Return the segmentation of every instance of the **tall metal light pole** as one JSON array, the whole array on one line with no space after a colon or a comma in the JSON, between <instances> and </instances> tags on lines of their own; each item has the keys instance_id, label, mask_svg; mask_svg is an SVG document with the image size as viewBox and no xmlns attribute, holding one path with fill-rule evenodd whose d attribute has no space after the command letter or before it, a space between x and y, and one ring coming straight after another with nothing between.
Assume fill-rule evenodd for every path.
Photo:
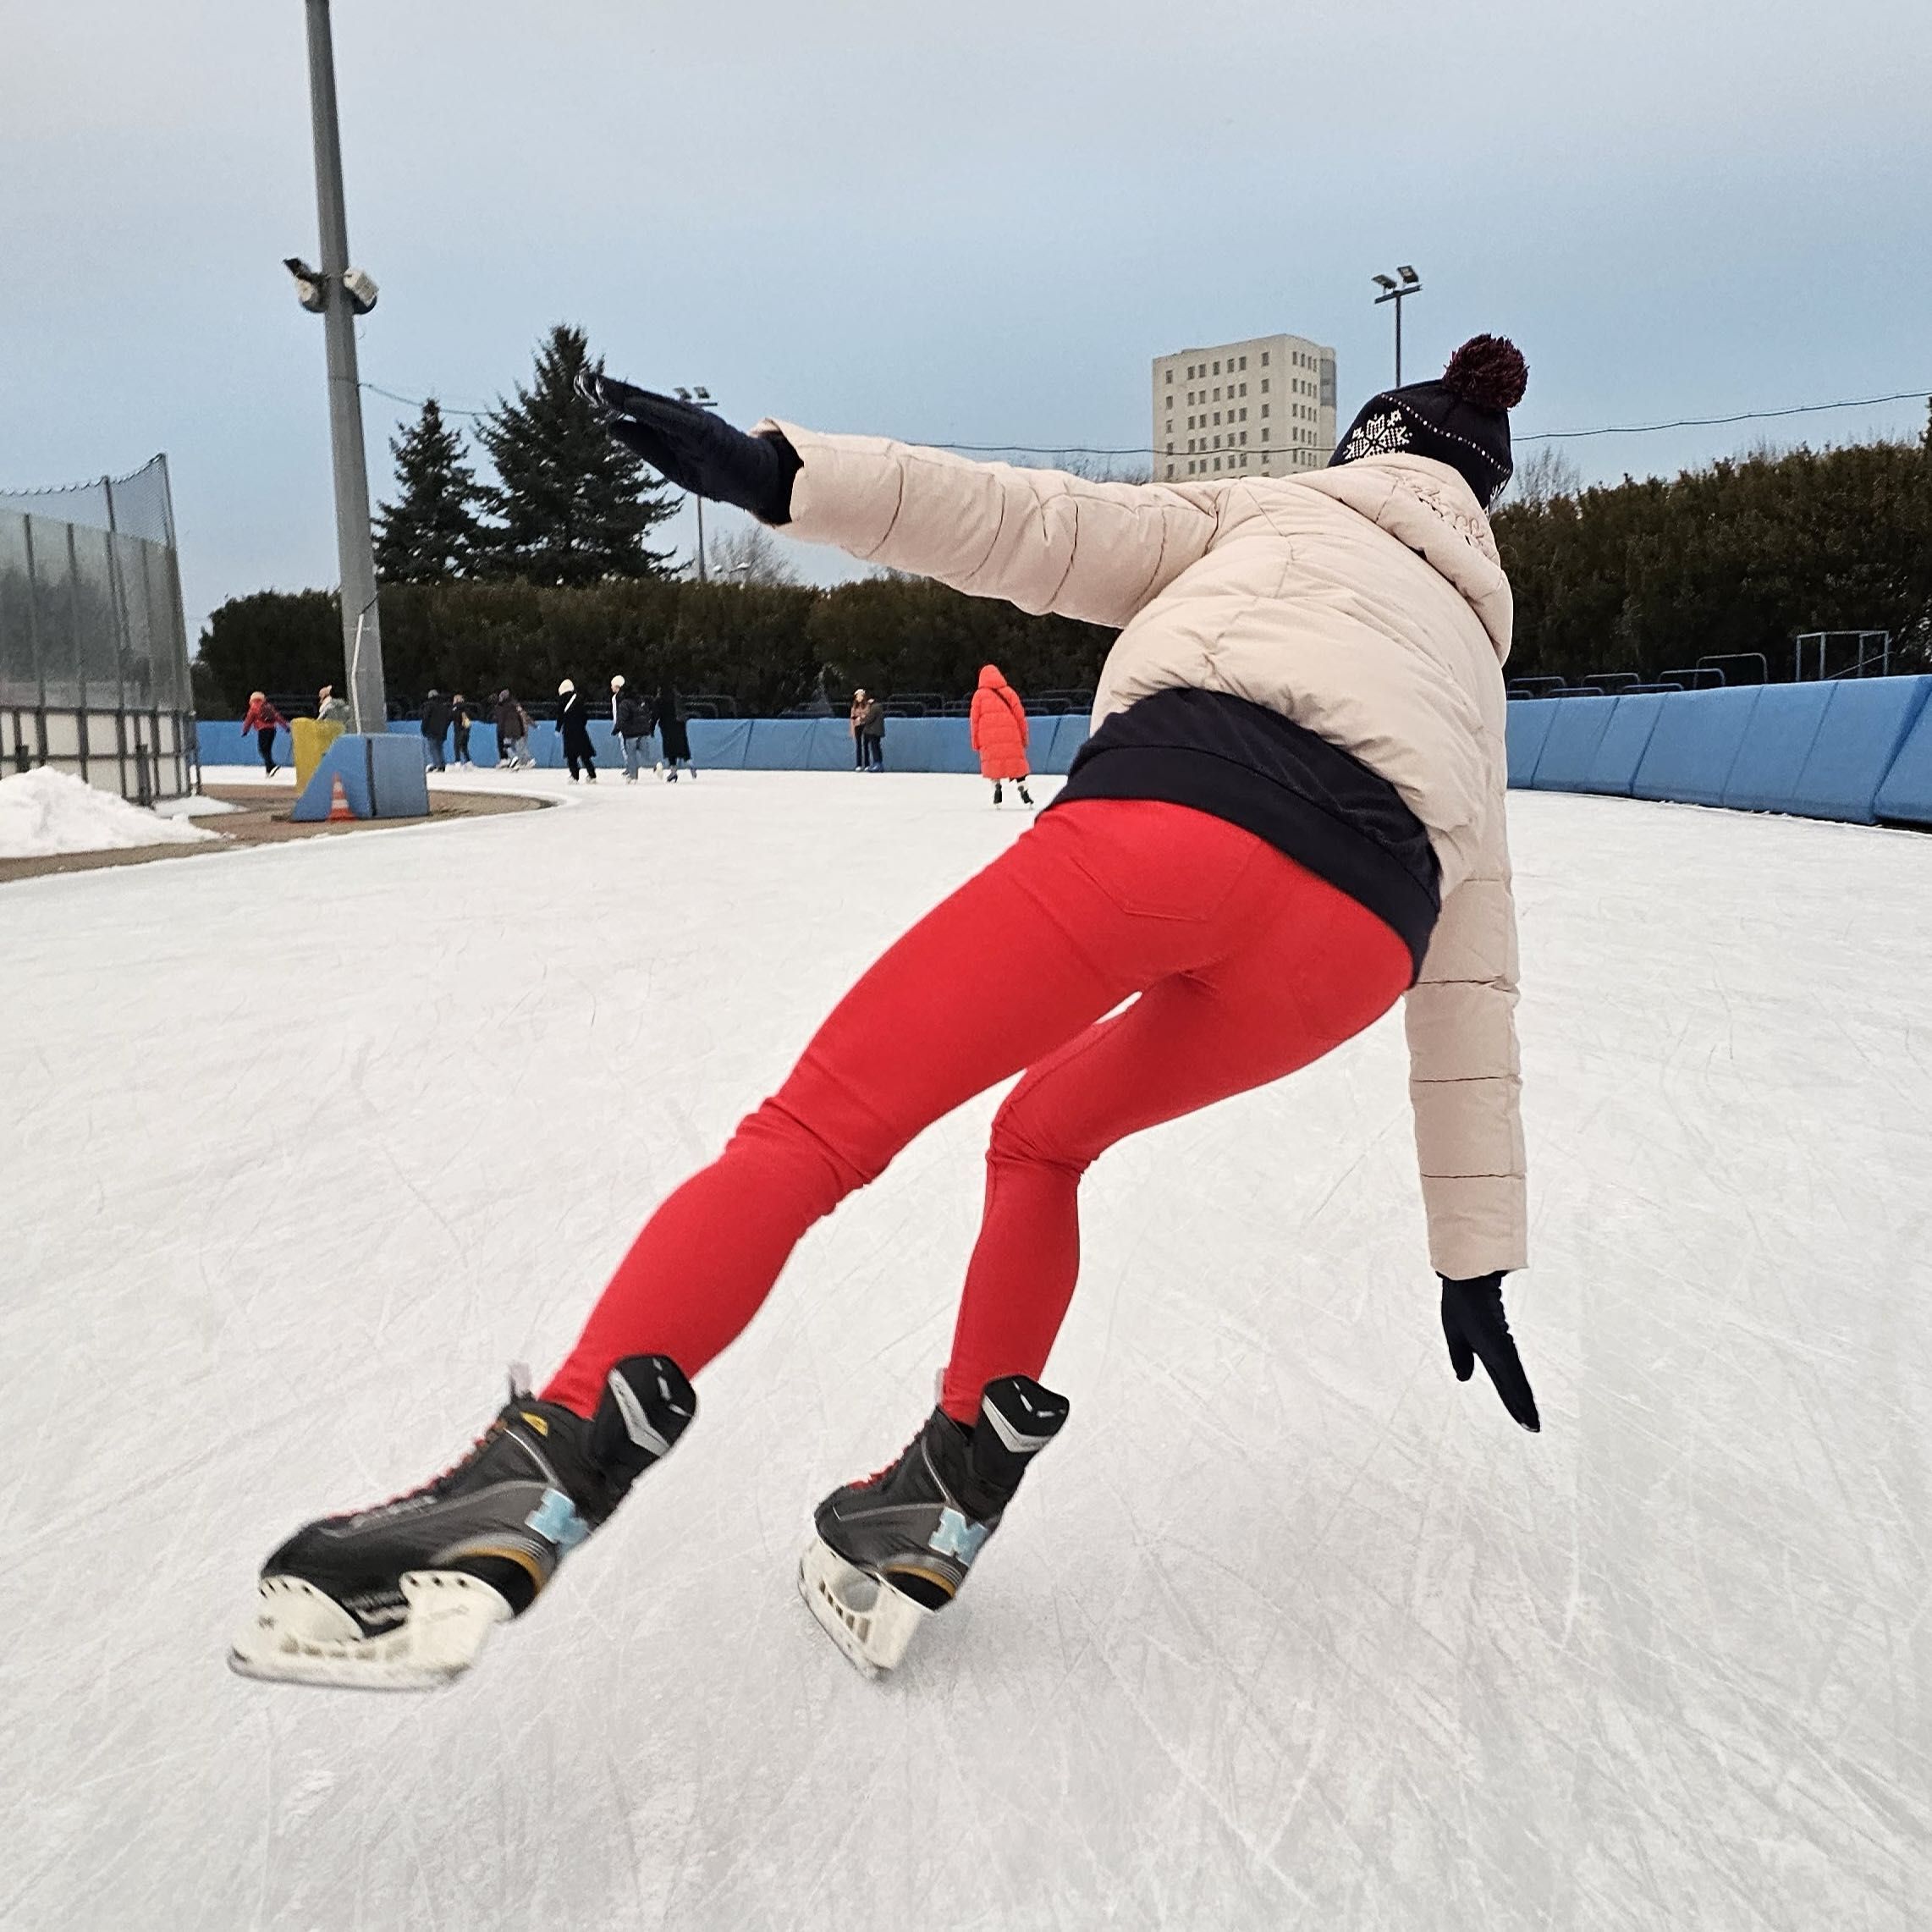
<instances>
[{"instance_id":1,"label":"tall metal light pole","mask_svg":"<svg viewBox=\"0 0 1932 1932\"><path fill-rule=\"evenodd\" d=\"M702 409L714 410L719 406L706 387L699 386L693 389L680 387L674 391L678 399ZM697 553L698 577L701 583L707 581L707 577L703 529L702 497L694 495L697 521Z\"/></svg>"},{"instance_id":2,"label":"tall metal light pole","mask_svg":"<svg viewBox=\"0 0 1932 1932\"><path fill-rule=\"evenodd\" d=\"M1395 387L1399 388L1402 385L1402 302L1410 296L1420 292L1422 286L1419 277L1412 267L1405 265L1397 268L1399 281L1385 274L1377 273L1371 279L1384 292L1373 299L1376 305L1391 302L1395 303Z\"/></svg>"},{"instance_id":3,"label":"tall metal light pole","mask_svg":"<svg viewBox=\"0 0 1932 1932\"><path fill-rule=\"evenodd\" d=\"M328 0L305 0L321 260L320 271L309 270L297 259L288 261L304 306L322 314L324 322L343 625L349 698L357 732L382 733L388 724L354 323L376 303L376 284L350 265Z\"/></svg>"}]
</instances>

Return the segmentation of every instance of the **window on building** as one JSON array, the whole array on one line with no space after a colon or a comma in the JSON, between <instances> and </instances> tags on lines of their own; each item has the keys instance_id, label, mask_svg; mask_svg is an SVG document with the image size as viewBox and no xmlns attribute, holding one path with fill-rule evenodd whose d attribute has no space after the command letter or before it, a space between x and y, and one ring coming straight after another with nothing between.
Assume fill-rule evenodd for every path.
<instances>
[{"instance_id":1,"label":"window on building","mask_svg":"<svg viewBox=\"0 0 1932 1932\"><path fill-rule=\"evenodd\" d=\"M1170 367L1165 372L1165 382L1168 386L1171 386L1174 379L1173 370Z\"/></svg>"},{"instance_id":2,"label":"window on building","mask_svg":"<svg viewBox=\"0 0 1932 1932\"><path fill-rule=\"evenodd\" d=\"M1270 411L1270 405L1264 403L1260 405L1260 416L1264 419L1269 416Z\"/></svg>"},{"instance_id":3,"label":"window on building","mask_svg":"<svg viewBox=\"0 0 1932 1932\"><path fill-rule=\"evenodd\" d=\"M1172 419L1167 419L1164 423L1164 433L1172 433Z\"/></svg>"},{"instance_id":4,"label":"window on building","mask_svg":"<svg viewBox=\"0 0 1932 1932\"><path fill-rule=\"evenodd\" d=\"M1266 395L1269 391L1269 382L1264 378L1260 383L1260 393Z\"/></svg>"},{"instance_id":5,"label":"window on building","mask_svg":"<svg viewBox=\"0 0 1932 1932\"><path fill-rule=\"evenodd\" d=\"M1248 413L1247 409L1243 406L1239 412L1239 421L1247 421Z\"/></svg>"},{"instance_id":6,"label":"window on building","mask_svg":"<svg viewBox=\"0 0 1932 1932\"><path fill-rule=\"evenodd\" d=\"M1240 358L1239 366L1241 369L1245 371L1247 366L1247 358L1244 355Z\"/></svg>"},{"instance_id":7,"label":"window on building","mask_svg":"<svg viewBox=\"0 0 1932 1932\"><path fill-rule=\"evenodd\" d=\"M1260 438L1263 443L1268 443L1269 437L1269 432L1268 428L1264 427L1260 432Z\"/></svg>"},{"instance_id":8,"label":"window on building","mask_svg":"<svg viewBox=\"0 0 1932 1932\"><path fill-rule=\"evenodd\" d=\"M1260 355L1260 363L1262 366L1268 366L1269 361L1269 352L1263 351Z\"/></svg>"},{"instance_id":9,"label":"window on building","mask_svg":"<svg viewBox=\"0 0 1932 1932\"><path fill-rule=\"evenodd\" d=\"M1239 394L1245 396L1247 393L1247 385L1244 383L1239 386Z\"/></svg>"},{"instance_id":10,"label":"window on building","mask_svg":"<svg viewBox=\"0 0 1932 1932\"><path fill-rule=\"evenodd\" d=\"M1213 469L1219 473L1222 467L1221 459L1217 455L1213 460Z\"/></svg>"},{"instance_id":11,"label":"window on building","mask_svg":"<svg viewBox=\"0 0 1932 1932\"><path fill-rule=\"evenodd\" d=\"M1218 376L1221 371L1221 364L1217 361L1212 364L1212 373Z\"/></svg>"},{"instance_id":12,"label":"window on building","mask_svg":"<svg viewBox=\"0 0 1932 1932\"><path fill-rule=\"evenodd\" d=\"M1174 453L1174 444L1170 442L1166 444L1165 454L1171 454Z\"/></svg>"},{"instance_id":13,"label":"window on building","mask_svg":"<svg viewBox=\"0 0 1932 1932\"><path fill-rule=\"evenodd\" d=\"M1247 441L1247 432L1244 430L1240 432L1239 442L1245 446Z\"/></svg>"}]
</instances>

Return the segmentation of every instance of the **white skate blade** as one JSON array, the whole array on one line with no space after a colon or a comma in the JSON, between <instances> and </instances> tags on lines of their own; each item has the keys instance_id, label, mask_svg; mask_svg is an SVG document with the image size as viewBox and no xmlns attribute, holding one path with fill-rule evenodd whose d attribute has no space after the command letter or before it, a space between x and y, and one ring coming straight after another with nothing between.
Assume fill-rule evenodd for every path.
<instances>
[{"instance_id":1,"label":"white skate blade","mask_svg":"<svg viewBox=\"0 0 1932 1932\"><path fill-rule=\"evenodd\" d=\"M261 1579L257 1611L237 1635L229 1651L228 1664L238 1674L263 1681L366 1690L429 1691L453 1682L474 1663L491 1631L513 1614L498 1591L469 1574L454 1571L416 1571L400 1578L409 1611L401 1624L376 1636L364 1637L351 1615L316 1587L297 1577L280 1577Z\"/></svg>"},{"instance_id":2,"label":"white skate blade","mask_svg":"<svg viewBox=\"0 0 1932 1932\"><path fill-rule=\"evenodd\" d=\"M868 1678L891 1671L901 1662L914 1636L931 1613L889 1584L848 1563L816 1536L802 1553L799 1574L800 1593L814 1616L846 1658Z\"/></svg>"}]
</instances>

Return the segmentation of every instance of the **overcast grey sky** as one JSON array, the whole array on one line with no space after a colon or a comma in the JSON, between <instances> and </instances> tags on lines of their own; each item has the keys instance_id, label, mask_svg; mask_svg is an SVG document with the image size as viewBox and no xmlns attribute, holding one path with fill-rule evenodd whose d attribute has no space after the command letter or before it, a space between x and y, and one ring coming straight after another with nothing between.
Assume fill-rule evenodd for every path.
<instances>
[{"instance_id":1,"label":"overcast grey sky","mask_svg":"<svg viewBox=\"0 0 1932 1932\"><path fill-rule=\"evenodd\" d=\"M769 410L817 426L983 444L1141 444L1150 358L1172 348L1286 328L1336 345L1344 412L1390 377L1389 311L1371 306L1370 273L1413 261L1427 286L1408 308L1412 375L1481 328L1514 334L1533 368L1518 432L1699 416L1932 386L1931 8L1916 0L1624 0L1624 3L985 0L966 6L661 0L337 0L334 14L353 256L383 288L361 340L364 379L454 407L484 406L521 375L549 322L579 321L615 372L651 386L707 383L741 424ZM0 0L0 489L124 471L160 449L172 457L190 625L228 594L334 581L321 326L295 305L280 258L316 247L301 0ZM1591 478L1675 468L1751 443L1918 432L1924 403L1566 446ZM372 480L386 494L397 405L367 398Z\"/></svg>"}]
</instances>

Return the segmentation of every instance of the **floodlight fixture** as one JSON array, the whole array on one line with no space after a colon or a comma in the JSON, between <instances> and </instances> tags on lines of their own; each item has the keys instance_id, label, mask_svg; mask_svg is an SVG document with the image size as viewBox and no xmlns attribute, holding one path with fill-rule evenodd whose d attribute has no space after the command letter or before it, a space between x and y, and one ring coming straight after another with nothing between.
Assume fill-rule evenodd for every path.
<instances>
[{"instance_id":1,"label":"floodlight fixture","mask_svg":"<svg viewBox=\"0 0 1932 1932\"><path fill-rule=\"evenodd\" d=\"M1377 273L1372 278L1375 284L1391 294L1395 291L1397 284L1392 278L1385 274Z\"/></svg>"},{"instance_id":2,"label":"floodlight fixture","mask_svg":"<svg viewBox=\"0 0 1932 1932\"><path fill-rule=\"evenodd\" d=\"M1405 265L1399 267L1397 272L1405 287L1411 289L1417 288L1420 284L1418 274L1412 266Z\"/></svg>"},{"instance_id":3,"label":"floodlight fixture","mask_svg":"<svg viewBox=\"0 0 1932 1932\"><path fill-rule=\"evenodd\" d=\"M285 257L283 264L295 281L299 302L305 310L312 313L325 312L327 305L327 295L321 272L311 267L300 257Z\"/></svg>"}]
</instances>

